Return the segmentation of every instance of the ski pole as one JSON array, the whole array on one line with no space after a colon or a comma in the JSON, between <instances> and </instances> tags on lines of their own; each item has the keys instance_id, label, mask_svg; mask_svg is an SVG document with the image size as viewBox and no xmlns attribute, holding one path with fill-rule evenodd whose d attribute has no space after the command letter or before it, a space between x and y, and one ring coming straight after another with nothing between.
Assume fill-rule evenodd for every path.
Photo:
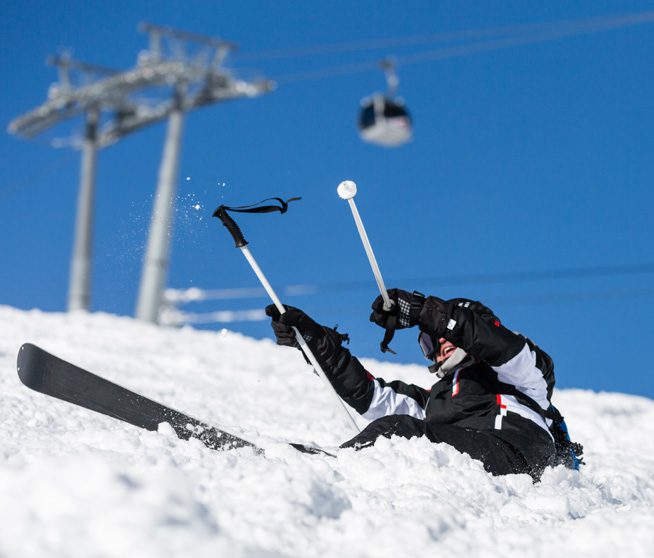
<instances>
[{"instance_id":1,"label":"ski pole","mask_svg":"<svg viewBox=\"0 0 654 558\"><path fill-rule=\"evenodd\" d=\"M355 182L350 180L346 180L341 182L337 188L337 192L340 198L348 201L353 217L370 264L381 295L384 303L383 306L384 310L389 311L392 309L393 303L389 296L373 251L354 199L357 193L357 187ZM394 316L390 316L386 330L386 334L381 344L381 348L382 352L395 352L387 346L392 338L394 333L396 320Z\"/></svg>"},{"instance_id":2,"label":"ski pole","mask_svg":"<svg viewBox=\"0 0 654 558\"><path fill-rule=\"evenodd\" d=\"M218 217L230 233L235 242L236 247L240 249L280 314L284 314L286 310L256 261L254 258L247 245L249 243L245 239L240 229L232 217L228 215L227 210L246 211L242 208L230 208L222 205L214 212L213 216ZM300 347L309 360L317 375L322 378L327 385L330 391L337 400L351 424L358 434L361 430L343 402L334 389L316 358L303 337L297 328L292 326L297 341ZM284 209L274 206L269 206L285 212L286 202L283 202Z\"/></svg>"}]
</instances>

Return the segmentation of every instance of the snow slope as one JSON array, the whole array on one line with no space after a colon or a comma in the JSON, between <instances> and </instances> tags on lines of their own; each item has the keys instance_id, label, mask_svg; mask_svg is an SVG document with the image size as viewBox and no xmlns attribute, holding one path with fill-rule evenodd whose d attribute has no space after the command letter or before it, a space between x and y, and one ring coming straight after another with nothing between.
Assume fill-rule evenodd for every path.
<instances>
[{"instance_id":1,"label":"snow slope","mask_svg":"<svg viewBox=\"0 0 654 558\"><path fill-rule=\"evenodd\" d=\"M493 556L654 556L654 401L633 396L572 390L558 392L555 401L567 418L574 437L585 444L587 465L580 474L559 468L547 471L538 485L525 475L491 477L479 464L445 444L433 445L424 440L385 440L364 451L339 450L337 459L298 453L280 441L285 439L335 447L353 434L320 380L309 371L296 351L228 332L162 329L124 318L100 314L86 315L51 314L0 307L0 557L135 557L300 556L304 557ZM152 398L250 439L266 448L266 458L244 449L215 453L196 441L180 442L164 424L157 434L31 392L19 383L14 366L18 347L29 340L56 354ZM363 361L374 374L428 385L430 379L424 368Z\"/></svg>"}]
</instances>

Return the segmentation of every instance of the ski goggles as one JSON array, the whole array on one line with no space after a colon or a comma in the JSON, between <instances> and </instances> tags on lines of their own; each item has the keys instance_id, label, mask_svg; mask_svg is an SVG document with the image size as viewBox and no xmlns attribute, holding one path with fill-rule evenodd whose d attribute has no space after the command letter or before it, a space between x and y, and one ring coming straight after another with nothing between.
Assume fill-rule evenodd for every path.
<instances>
[{"instance_id":1,"label":"ski goggles","mask_svg":"<svg viewBox=\"0 0 654 558\"><path fill-rule=\"evenodd\" d=\"M431 360L435 359L440 350L440 345L438 341L433 339L432 336L424 332L421 332L418 337L418 342L424 355L426 359Z\"/></svg>"}]
</instances>

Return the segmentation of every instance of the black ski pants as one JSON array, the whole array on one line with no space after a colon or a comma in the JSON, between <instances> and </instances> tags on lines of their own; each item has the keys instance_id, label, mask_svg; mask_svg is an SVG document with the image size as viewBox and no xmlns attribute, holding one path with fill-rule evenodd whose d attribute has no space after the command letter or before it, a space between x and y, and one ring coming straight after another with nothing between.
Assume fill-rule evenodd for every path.
<instances>
[{"instance_id":1,"label":"black ski pants","mask_svg":"<svg viewBox=\"0 0 654 558\"><path fill-rule=\"evenodd\" d=\"M446 443L482 462L486 470L495 475L526 473L538 480L554 452L554 443L545 431L530 421L519 416L513 417L504 417L502 430L481 430L417 419L408 415L389 415L374 421L355 437L341 445L342 448L352 448L359 449L373 445L379 436L389 438L394 435L406 438L425 436L434 443Z\"/></svg>"}]
</instances>

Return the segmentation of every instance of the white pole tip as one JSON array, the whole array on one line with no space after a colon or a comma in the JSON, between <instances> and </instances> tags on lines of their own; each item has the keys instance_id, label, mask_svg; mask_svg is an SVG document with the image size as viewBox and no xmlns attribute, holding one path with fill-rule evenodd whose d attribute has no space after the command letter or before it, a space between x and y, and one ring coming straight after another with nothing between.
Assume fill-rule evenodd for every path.
<instances>
[{"instance_id":1,"label":"white pole tip","mask_svg":"<svg viewBox=\"0 0 654 558\"><path fill-rule=\"evenodd\" d=\"M346 180L341 182L337 188L337 193L341 199L348 200L354 198L357 192L357 188L356 183L350 180Z\"/></svg>"}]
</instances>

